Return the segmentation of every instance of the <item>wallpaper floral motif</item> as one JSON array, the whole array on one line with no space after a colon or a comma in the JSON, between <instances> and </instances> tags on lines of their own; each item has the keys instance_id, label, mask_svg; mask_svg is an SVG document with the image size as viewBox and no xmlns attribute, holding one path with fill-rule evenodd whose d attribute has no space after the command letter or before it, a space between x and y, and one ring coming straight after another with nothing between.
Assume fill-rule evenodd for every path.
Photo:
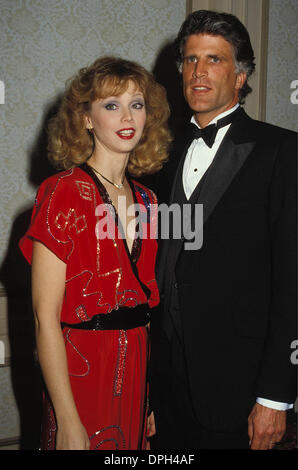
<instances>
[{"instance_id":1,"label":"wallpaper floral motif","mask_svg":"<svg viewBox=\"0 0 298 470\"><path fill-rule=\"evenodd\" d=\"M38 181L32 177L32 159L42 146L41 137L46 115L64 87L64 82L80 68L91 63L99 56L111 54L137 61L149 69L153 68L159 52L165 43L173 39L185 17L185 0L0 0L0 80L5 87L5 103L0 105L0 184L1 206L0 235L0 263L5 254L12 225L17 216L32 206Z\"/></svg>"}]
</instances>

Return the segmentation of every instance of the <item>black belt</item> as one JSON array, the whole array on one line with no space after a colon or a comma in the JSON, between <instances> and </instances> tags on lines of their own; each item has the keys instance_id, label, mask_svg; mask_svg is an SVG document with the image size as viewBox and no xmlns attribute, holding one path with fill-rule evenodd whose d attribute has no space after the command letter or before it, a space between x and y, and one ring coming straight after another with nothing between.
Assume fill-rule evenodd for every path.
<instances>
[{"instance_id":1,"label":"black belt","mask_svg":"<svg viewBox=\"0 0 298 470\"><path fill-rule=\"evenodd\" d=\"M92 330L124 330L136 328L142 326L144 326L150 322L150 308L148 304L142 304L135 307L121 307L106 314L97 314L92 317L92 319L84 322L71 324L67 323L61 323L62 328L67 327L75 329Z\"/></svg>"}]
</instances>

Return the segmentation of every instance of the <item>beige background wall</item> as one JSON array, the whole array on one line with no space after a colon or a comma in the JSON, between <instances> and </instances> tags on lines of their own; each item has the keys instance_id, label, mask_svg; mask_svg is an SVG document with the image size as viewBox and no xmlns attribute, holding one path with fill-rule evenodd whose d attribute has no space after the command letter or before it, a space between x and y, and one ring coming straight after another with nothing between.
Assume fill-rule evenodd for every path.
<instances>
[{"instance_id":1,"label":"beige background wall","mask_svg":"<svg viewBox=\"0 0 298 470\"><path fill-rule=\"evenodd\" d=\"M266 117L267 122L296 131L298 131L298 105L297 94L291 86L292 82L297 81L295 88L298 89L298 35L297 31L298 11L298 0L270 0L269 19L269 44L268 51L267 84Z\"/></svg>"}]
</instances>

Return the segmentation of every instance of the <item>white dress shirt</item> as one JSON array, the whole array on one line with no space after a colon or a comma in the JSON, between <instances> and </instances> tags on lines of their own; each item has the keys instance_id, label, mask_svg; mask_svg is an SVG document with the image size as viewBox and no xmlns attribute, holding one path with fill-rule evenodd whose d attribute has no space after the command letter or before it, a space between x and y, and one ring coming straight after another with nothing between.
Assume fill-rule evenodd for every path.
<instances>
[{"instance_id":1,"label":"white dress shirt","mask_svg":"<svg viewBox=\"0 0 298 470\"><path fill-rule=\"evenodd\" d=\"M211 164L219 147L231 124L228 124L218 130L213 147L209 148L201 137L197 139L194 139L189 148L184 162L182 180L183 178L183 186L187 199L189 199L196 186L204 174ZM293 404L282 403L258 397L255 401L264 406L274 409L284 411L288 409L293 408ZM234 107L216 116L208 125L215 123L220 119L235 111L239 105L238 102ZM190 121L198 127L200 127L195 120L193 116Z\"/></svg>"},{"instance_id":2,"label":"white dress shirt","mask_svg":"<svg viewBox=\"0 0 298 470\"><path fill-rule=\"evenodd\" d=\"M187 199L189 199L193 191L204 174L211 164L218 149L223 139L231 124L228 124L218 130L213 147L209 148L201 137L198 139L194 139L189 148L185 160L183 170L183 186ZM234 107L222 113L214 118L208 125L216 123L220 119L231 113L239 107L238 102ZM192 116L191 122L199 128L200 127Z\"/></svg>"}]
</instances>

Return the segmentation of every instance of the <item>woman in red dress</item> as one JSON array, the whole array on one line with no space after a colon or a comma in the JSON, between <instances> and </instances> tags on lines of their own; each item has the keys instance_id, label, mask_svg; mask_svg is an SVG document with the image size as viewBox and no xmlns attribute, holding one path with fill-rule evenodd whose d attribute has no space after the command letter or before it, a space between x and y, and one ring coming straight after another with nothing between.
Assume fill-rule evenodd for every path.
<instances>
[{"instance_id":1,"label":"woman in red dress","mask_svg":"<svg viewBox=\"0 0 298 470\"><path fill-rule=\"evenodd\" d=\"M167 123L169 112L164 89L155 82L151 74L135 63L110 57L97 59L93 65L80 71L67 88L60 109L49 125L49 156L56 167L63 170L43 182L38 190L30 227L19 243L23 254L32 265L32 291L38 355L45 382L44 410L42 428L42 449L142 449L146 447L148 332L151 309L159 303L159 297L154 272L157 245L156 236L156 197L150 190L130 178L157 172L166 159L170 139Z\"/></svg>"}]
</instances>

